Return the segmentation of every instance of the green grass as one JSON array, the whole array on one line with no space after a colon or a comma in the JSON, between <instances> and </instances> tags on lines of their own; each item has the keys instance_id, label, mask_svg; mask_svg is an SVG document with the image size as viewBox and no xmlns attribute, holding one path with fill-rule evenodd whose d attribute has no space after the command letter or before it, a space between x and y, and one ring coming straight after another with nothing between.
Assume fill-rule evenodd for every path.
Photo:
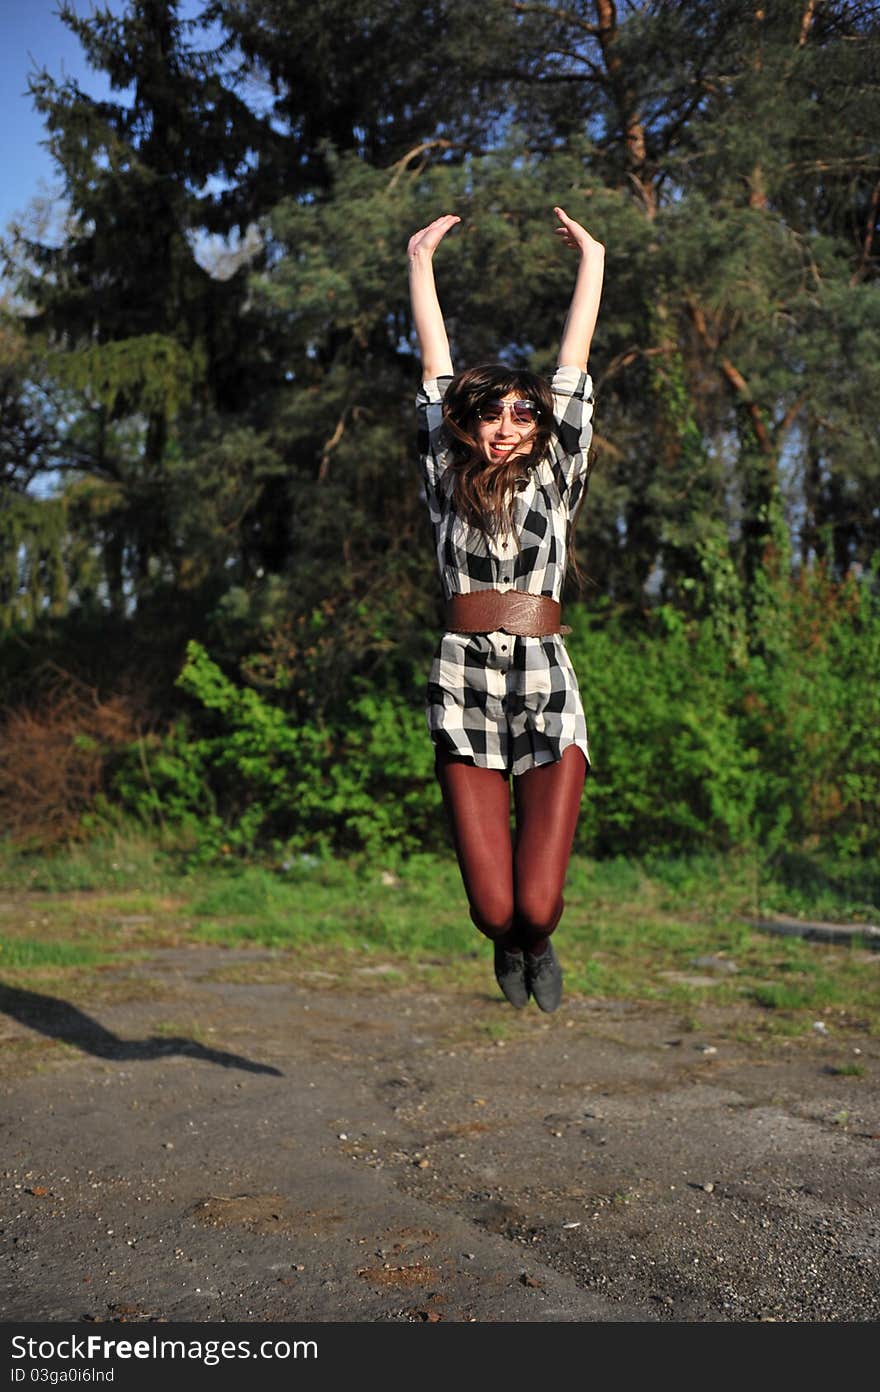
<instances>
[{"instance_id":1,"label":"green grass","mask_svg":"<svg viewBox=\"0 0 880 1392\"><path fill-rule=\"evenodd\" d=\"M98 947L80 943L7 938L0 938L0 975L9 969L87 966L109 960L111 953Z\"/></svg>"},{"instance_id":2,"label":"green grass","mask_svg":"<svg viewBox=\"0 0 880 1392\"><path fill-rule=\"evenodd\" d=\"M780 856L771 877L761 887L762 907L777 912L821 920L826 919L844 922L879 922L880 918L880 864L873 858L833 858L819 852L810 854L791 851Z\"/></svg>"},{"instance_id":3,"label":"green grass","mask_svg":"<svg viewBox=\"0 0 880 1392\"><path fill-rule=\"evenodd\" d=\"M49 855L22 854L0 841L0 885L4 891L15 889L56 894L103 891L117 889L128 891L137 888L145 892L160 892L179 886L181 877L177 862L172 855L162 852L158 845L141 835L120 833Z\"/></svg>"},{"instance_id":4,"label":"green grass","mask_svg":"<svg viewBox=\"0 0 880 1392\"><path fill-rule=\"evenodd\" d=\"M815 1011L839 1002L841 992L836 982L824 978L815 981L792 985L785 982L759 984L752 988L752 996L758 1004L774 1010L795 1010L806 1008Z\"/></svg>"},{"instance_id":5,"label":"green grass","mask_svg":"<svg viewBox=\"0 0 880 1392\"><path fill-rule=\"evenodd\" d=\"M97 962L153 947L198 940L227 945L256 945L283 951L315 946L395 964L444 965L443 984L485 969L488 949L471 924L457 867L452 856L418 856L392 866L360 860L297 858L285 870L250 863L189 870L144 837L117 835L107 841L49 857L29 857L0 846L0 971L18 973L93 967ZM880 952L763 934L745 921L768 910L848 921L880 921L876 898L854 894L875 884L864 866L817 864L792 857L777 870L756 872L753 857L696 857L594 862L577 856L570 867L559 945L563 948L568 991L590 996L672 1004L684 1019L698 1021L704 1005L739 1006L754 1011L757 1029L771 1034L808 1032L821 1012L880 1033ZM737 972L710 977L711 984L693 984L707 973L694 960L707 955L734 963Z\"/></svg>"}]
</instances>

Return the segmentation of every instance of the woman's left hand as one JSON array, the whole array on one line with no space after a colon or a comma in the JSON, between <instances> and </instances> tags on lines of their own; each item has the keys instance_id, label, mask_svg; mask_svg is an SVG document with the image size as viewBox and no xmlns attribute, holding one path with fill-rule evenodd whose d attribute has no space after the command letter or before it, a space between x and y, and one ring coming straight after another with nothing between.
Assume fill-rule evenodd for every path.
<instances>
[{"instance_id":1,"label":"woman's left hand","mask_svg":"<svg viewBox=\"0 0 880 1392\"><path fill-rule=\"evenodd\" d=\"M556 227L555 232L564 241L565 245L576 251L582 256L598 254L604 254L604 246L595 239L591 235L582 225L567 215L562 207L555 207L554 212L560 225Z\"/></svg>"}]
</instances>

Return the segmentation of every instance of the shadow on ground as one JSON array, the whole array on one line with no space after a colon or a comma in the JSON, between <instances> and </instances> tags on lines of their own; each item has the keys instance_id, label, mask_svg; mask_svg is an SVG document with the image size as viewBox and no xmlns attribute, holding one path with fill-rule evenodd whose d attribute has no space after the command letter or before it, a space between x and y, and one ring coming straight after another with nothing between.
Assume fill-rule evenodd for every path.
<instances>
[{"instance_id":1,"label":"shadow on ground","mask_svg":"<svg viewBox=\"0 0 880 1392\"><path fill-rule=\"evenodd\" d=\"M131 1040L120 1038L77 1007L64 1000L0 983L0 1010L30 1028L100 1058L118 1061L145 1061L173 1055L179 1055L225 1068L241 1069L248 1072L283 1076L281 1070L228 1052L207 1047L192 1039L170 1036Z\"/></svg>"}]
</instances>

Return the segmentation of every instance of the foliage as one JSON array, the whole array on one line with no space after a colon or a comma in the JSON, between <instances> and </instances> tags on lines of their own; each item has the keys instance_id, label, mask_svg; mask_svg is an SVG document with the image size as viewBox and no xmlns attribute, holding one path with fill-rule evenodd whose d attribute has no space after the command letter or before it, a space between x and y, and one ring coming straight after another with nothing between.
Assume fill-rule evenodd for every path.
<instances>
[{"instance_id":1,"label":"foliage","mask_svg":"<svg viewBox=\"0 0 880 1392\"><path fill-rule=\"evenodd\" d=\"M108 754L131 741L135 722L130 705L117 695L104 700L65 673L53 673L39 704L8 709L0 725L0 821L6 834L18 844L45 847L81 836L88 815L105 787Z\"/></svg>"},{"instance_id":2,"label":"foliage","mask_svg":"<svg viewBox=\"0 0 880 1392\"><path fill-rule=\"evenodd\" d=\"M581 846L603 853L620 854L628 847L685 849L699 843L718 847L748 844L754 831L758 782L754 774L755 755L742 745L726 656L708 623L691 632L673 609L661 609L653 636L630 631L613 620L594 627L578 626L568 644L584 693L593 737L593 768L579 833Z\"/></svg>"},{"instance_id":3,"label":"foliage","mask_svg":"<svg viewBox=\"0 0 880 1392\"><path fill-rule=\"evenodd\" d=\"M147 413L158 410L174 416L204 377L203 353L187 352L171 338L158 334L146 334L132 339L119 339L109 344L86 348L74 356L62 353L50 356L48 366L60 382L84 393L112 414L117 410L120 402L135 403Z\"/></svg>"},{"instance_id":4,"label":"foliage","mask_svg":"<svg viewBox=\"0 0 880 1392\"><path fill-rule=\"evenodd\" d=\"M593 768L575 844L585 853L605 855L754 847L765 857L826 844L859 859L877 855L880 844L880 605L867 584L841 586L818 574L784 591L760 650L744 658L724 650L711 620L688 624L672 607L659 608L647 633L605 613L589 624L580 610L567 644L584 692L592 735ZM402 698L397 688L354 690L325 723L296 720L252 687L238 685L195 643L178 682L199 705L165 737L152 736L117 776L116 789L129 809L164 824L185 825L204 854L251 853L264 847L393 855L444 845L444 826L419 709Z\"/></svg>"},{"instance_id":5,"label":"foliage","mask_svg":"<svg viewBox=\"0 0 880 1392\"><path fill-rule=\"evenodd\" d=\"M247 853L269 845L292 852L329 850L409 851L437 840L439 801L431 792L431 754L414 711L394 696L355 698L337 727L292 722L281 707L269 703L252 688L236 686L198 644L192 642L178 684L210 714L197 734L177 724L165 739L143 740L116 775L116 791L126 805L143 818L190 828L197 851L205 855Z\"/></svg>"},{"instance_id":6,"label":"foliage","mask_svg":"<svg viewBox=\"0 0 880 1392\"><path fill-rule=\"evenodd\" d=\"M551 206L561 202L607 244L607 285L592 361L597 388L595 468L577 542L588 591L567 604L596 757L579 842L593 852L762 845L781 856L818 841L863 859L877 849L877 597L880 359L876 66L878 13L856 0L623 4L510 5L506 0L209 0L198 19L183 19L179 0L129 0L121 13L60 11L114 92L107 102L42 70L30 82L65 191L66 214L57 236L20 225L4 247L10 293L0 343L0 596L5 703L39 710L41 665L51 657L107 701L139 691L138 738L102 751L102 792L159 828L184 828L196 855L243 854L265 846L410 852L444 837L418 701L439 613L436 578L415 470L411 403L418 374L402 259L408 233L448 207L463 216L436 263L456 363L501 357L546 373L553 365L574 266L553 244Z\"/></svg>"},{"instance_id":7,"label":"foliage","mask_svg":"<svg viewBox=\"0 0 880 1392\"><path fill-rule=\"evenodd\" d=\"M545 371L552 363L573 268L554 252L549 209L561 200L608 244L607 291L594 352L599 391L596 477L582 527L581 558L597 589L634 613L655 599L741 629L764 567L785 569L780 526L803 565L825 558L839 577L876 550L878 348L876 106L858 97L873 81L877 18L851 0L806 7L784 0L759 9L671 0L648 6L510 6L501 0L316 4L316 0L212 0L198 20L183 20L177 0L130 0L122 15L61 13L120 96L104 103L42 71L31 78L72 214L59 244L22 233L7 254L31 339L50 348L32 362L27 410L35 415L38 386L66 393L41 428L96 489L114 490L98 528L88 509L70 509L67 525L83 543L65 548L67 605L77 606L83 588L120 612L148 601L160 586L203 589L205 619L219 589L239 592L238 616L260 609L263 579L278 579L276 617L310 615L332 588L346 611L386 573L425 611L432 583L413 543L422 535L407 410L416 374L401 255L409 230L454 205L465 220L437 261L458 362L503 354ZM23 454L19 409L10 413L5 454ZM227 238L211 275L205 232ZM103 586L79 579L97 560ZM58 460L49 447L39 471Z\"/></svg>"}]
</instances>

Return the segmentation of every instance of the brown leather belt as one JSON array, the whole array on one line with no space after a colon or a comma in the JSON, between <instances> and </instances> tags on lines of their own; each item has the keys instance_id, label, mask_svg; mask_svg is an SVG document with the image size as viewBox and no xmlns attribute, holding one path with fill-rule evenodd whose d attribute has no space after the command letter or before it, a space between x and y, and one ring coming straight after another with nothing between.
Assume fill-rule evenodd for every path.
<instances>
[{"instance_id":1,"label":"brown leather belt","mask_svg":"<svg viewBox=\"0 0 880 1392\"><path fill-rule=\"evenodd\" d=\"M503 591L482 590L466 594L455 595L447 601L445 615L446 629L450 632L484 633L502 630L512 635L538 637L571 632L570 627L561 623L561 604L551 598L516 590Z\"/></svg>"}]
</instances>

